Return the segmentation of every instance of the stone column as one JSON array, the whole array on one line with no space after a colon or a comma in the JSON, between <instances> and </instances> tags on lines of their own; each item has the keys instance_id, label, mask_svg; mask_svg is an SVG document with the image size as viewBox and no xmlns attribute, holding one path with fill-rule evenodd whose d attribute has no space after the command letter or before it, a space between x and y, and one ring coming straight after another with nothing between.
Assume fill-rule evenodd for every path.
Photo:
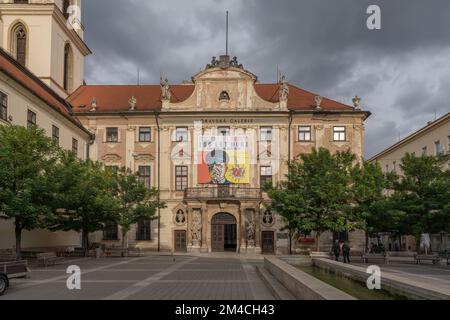
<instances>
[{"instance_id":1,"label":"stone column","mask_svg":"<svg viewBox=\"0 0 450 320\"><path fill-rule=\"evenodd\" d=\"M257 254L261 254L262 250L261 237L262 230L261 225L262 220L261 217L261 213L260 206L261 205L257 204L255 206L255 222L256 226L255 231L256 232L255 237L255 253Z\"/></svg>"},{"instance_id":2,"label":"stone column","mask_svg":"<svg viewBox=\"0 0 450 320\"><path fill-rule=\"evenodd\" d=\"M202 239L201 252L204 253L208 253L211 246L210 241L212 240L208 239L208 234L210 235L211 234L210 227L211 229L210 224L208 221L208 211L206 203L203 203L202 206Z\"/></svg>"},{"instance_id":3,"label":"stone column","mask_svg":"<svg viewBox=\"0 0 450 320\"><path fill-rule=\"evenodd\" d=\"M246 220L245 215L242 209L240 203L238 210L239 219L238 224L238 237L239 241L238 245L239 253L246 253L246 244L247 246L246 239L246 227L245 229L246 224Z\"/></svg>"},{"instance_id":4,"label":"stone column","mask_svg":"<svg viewBox=\"0 0 450 320\"><path fill-rule=\"evenodd\" d=\"M187 211L187 247L188 252L191 252L192 250L192 236L191 232L192 224L192 214L193 210L192 207L188 206Z\"/></svg>"}]
</instances>

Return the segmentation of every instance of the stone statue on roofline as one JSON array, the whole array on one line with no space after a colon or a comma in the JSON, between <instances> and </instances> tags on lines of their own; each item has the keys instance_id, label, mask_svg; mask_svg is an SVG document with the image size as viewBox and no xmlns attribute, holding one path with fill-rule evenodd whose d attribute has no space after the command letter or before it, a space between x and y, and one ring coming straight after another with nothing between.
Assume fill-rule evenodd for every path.
<instances>
[{"instance_id":1,"label":"stone statue on roofline","mask_svg":"<svg viewBox=\"0 0 450 320\"><path fill-rule=\"evenodd\" d=\"M130 106L130 110L133 111L136 109L137 99L136 100L135 96L132 96L129 100L128 102Z\"/></svg>"},{"instance_id":2,"label":"stone statue on roofline","mask_svg":"<svg viewBox=\"0 0 450 320\"><path fill-rule=\"evenodd\" d=\"M170 85L168 79L163 79L163 77L162 76L160 80L161 90L161 99L164 100L170 100L171 98L171 94Z\"/></svg>"},{"instance_id":3,"label":"stone statue on roofline","mask_svg":"<svg viewBox=\"0 0 450 320\"><path fill-rule=\"evenodd\" d=\"M352 99L353 105L355 110L360 110L361 108L361 103L362 99L360 97L356 96Z\"/></svg>"},{"instance_id":4,"label":"stone statue on roofline","mask_svg":"<svg viewBox=\"0 0 450 320\"><path fill-rule=\"evenodd\" d=\"M213 67L218 67L220 62L221 61L217 60L215 56L214 57L213 56L210 64L207 64L206 69L215 68Z\"/></svg>"},{"instance_id":5,"label":"stone statue on roofline","mask_svg":"<svg viewBox=\"0 0 450 320\"><path fill-rule=\"evenodd\" d=\"M280 101L287 101L289 96L289 86L287 81L285 75L282 75L280 80L279 83L279 97Z\"/></svg>"},{"instance_id":6,"label":"stone statue on roofline","mask_svg":"<svg viewBox=\"0 0 450 320\"><path fill-rule=\"evenodd\" d=\"M316 110L320 110L322 109L321 105L323 100L323 97L321 96L316 96L315 99L316 107L315 105L316 109Z\"/></svg>"}]
</instances>

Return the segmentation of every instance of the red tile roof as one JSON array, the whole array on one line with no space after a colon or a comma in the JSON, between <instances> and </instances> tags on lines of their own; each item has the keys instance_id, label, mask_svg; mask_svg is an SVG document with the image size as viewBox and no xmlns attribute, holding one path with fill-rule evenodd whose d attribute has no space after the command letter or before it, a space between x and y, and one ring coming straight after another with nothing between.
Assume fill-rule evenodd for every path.
<instances>
[{"instance_id":1,"label":"red tile roof","mask_svg":"<svg viewBox=\"0 0 450 320\"><path fill-rule=\"evenodd\" d=\"M130 107L129 101L133 96L137 99L136 108L139 111L149 111L161 109L162 105L160 97L161 95L161 89L159 85L96 85L82 86L75 91L67 100L74 106L73 112L87 112L91 110L92 101L95 97L98 112L128 111ZM171 102L174 103L183 101L190 97L194 90L194 85L177 85L171 87L172 95Z\"/></svg>"},{"instance_id":2,"label":"red tile roof","mask_svg":"<svg viewBox=\"0 0 450 320\"><path fill-rule=\"evenodd\" d=\"M304 110L306 111L315 109L316 104L315 101L315 97L318 95L297 87L293 85L289 84L289 91L288 108L291 110ZM258 95L262 98L267 101L274 102L279 102L279 86L276 84L256 84L255 89ZM352 111L353 107L349 106L327 98L323 98L321 105L322 109L332 111Z\"/></svg>"},{"instance_id":3,"label":"red tile roof","mask_svg":"<svg viewBox=\"0 0 450 320\"><path fill-rule=\"evenodd\" d=\"M48 105L59 113L61 114L85 132L90 134L81 124L78 119L72 116L69 110L71 110L71 106L55 92L49 87L26 68L21 65L5 51L0 48L0 70L18 82L26 88L33 94L42 100Z\"/></svg>"},{"instance_id":4,"label":"red tile roof","mask_svg":"<svg viewBox=\"0 0 450 320\"><path fill-rule=\"evenodd\" d=\"M71 95L68 100L74 107L74 113L80 113L87 112L91 110L92 101L95 97L97 105L96 112L107 112L128 111L130 107L128 102L133 95L137 100L136 110L147 111L159 110L161 107L161 99L160 101L161 90L159 85L120 85L116 86L92 85L90 86L82 86ZM315 97L318 95L289 84L290 90L288 104L289 110L302 110L306 111L315 109ZM255 89L257 93L262 99L275 103L279 101L279 88L278 84L255 84ZM194 90L194 85L176 85L171 86L172 96L171 102L181 102L189 98L192 94ZM352 111L353 107L325 98L322 103L322 110L329 111Z\"/></svg>"}]
</instances>

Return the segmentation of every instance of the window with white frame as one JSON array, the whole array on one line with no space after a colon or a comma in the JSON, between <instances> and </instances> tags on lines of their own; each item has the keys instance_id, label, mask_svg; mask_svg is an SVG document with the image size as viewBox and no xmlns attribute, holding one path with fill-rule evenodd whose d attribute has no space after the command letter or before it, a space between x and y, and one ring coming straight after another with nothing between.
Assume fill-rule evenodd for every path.
<instances>
[{"instance_id":1,"label":"window with white frame","mask_svg":"<svg viewBox=\"0 0 450 320\"><path fill-rule=\"evenodd\" d=\"M7 105L8 100L7 95L2 92L0 92L0 119L7 121L7 116L8 118L7 111Z\"/></svg>"},{"instance_id":2,"label":"window with white frame","mask_svg":"<svg viewBox=\"0 0 450 320\"><path fill-rule=\"evenodd\" d=\"M140 127L139 130L139 142L151 142L151 128L149 127Z\"/></svg>"},{"instance_id":3,"label":"window with white frame","mask_svg":"<svg viewBox=\"0 0 450 320\"><path fill-rule=\"evenodd\" d=\"M333 130L333 140L336 142L345 142L346 140L346 127L340 126L335 126Z\"/></svg>"},{"instance_id":4,"label":"window with white frame","mask_svg":"<svg viewBox=\"0 0 450 320\"><path fill-rule=\"evenodd\" d=\"M177 191L185 191L188 187L188 167L186 166L176 166L175 169L175 184L176 182L175 189Z\"/></svg>"},{"instance_id":5,"label":"window with white frame","mask_svg":"<svg viewBox=\"0 0 450 320\"><path fill-rule=\"evenodd\" d=\"M30 110L28 110L27 113L27 127L29 128L37 123L37 118L36 113Z\"/></svg>"},{"instance_id":6,"label":"window with white frame","mask_svg":"<svg viewBox=\"0 0 450 320\"><path fill-rule=\"evenodd\" d=\"M141 183L145 185L146 188L151 188L151 167L149 166L139 166L139 179Z\"/></svg>"},{"instance_id":7,"label":"window with white frame","mask_svg":"<svg viewBox=\"0 0 450 320\"><path fill-rule=\"evenodd\" d=\"M308 142L312 141L311 126L300 126L298 130L298 141L303 142Z\"/></svg>"},{"instance_id":8,"label":"window with white frame","mask_svg":"<svg viewBox=\"0 0 450 320\"><path fill-rule=\"evenodd\" d=\"M177 142L184 142L189 141L189 137L188 128L186 127L178 127L177 129L176 127L175 140Z\"/></svg>"},{"instance_id":9,"label":"window with white frame","mask_svg":"<svg viewBox=\"0 0 450 320\"><path fill-rule=\"evenodd\" d=\"M116 127L112 128L107 128L106 131L106 142L111 143L116 143L119 141L118 136L118 128Z\"/></svg>"},{"instance_id":10,"label":"window with white frame","mask_svg":"<svg viewBox=\"0 0 450 320\"><path fill-rule=\"evenodd\" d=\"M262 187L268 183L272 183L273 181L273 174L272 167L270 166L261 166L260 171L260 186Z\"/></svg>"},{"instance_id":11,"label":"window with white frame","mask_svg":"<svg viewBox=\"0 0 450 320\"><path fill-rule=\"evenodd\" d=\"M53 125L52 128L52 139L57 146L59 146L60 140L60 132L59 128Z\"/></svg>"},{"instance_id":12,"label":"window with white frame","mask_svg":"<svg viewBox=\"0 0 450 320\"><path fill-rule=\"evenodd\" d=\"M261 127L260 130L260 140L263 141L272 141L273 139L273 127Z\"/></svg>"},{"instance_id":13,"label":"window with white frame","mask_svg":"<svg viewBox=\"0 0 450 320\"><path fill-rule=\"evenodd\" d=\"M77 157L78 155L78 143L79 143L77 139L73 138L72 139L72 151Z\"/></svg>"},{"instance_id":14,"label":"window with white frame","mask_svg":"<svg viewBox=\"0 0 450 320\"><path fill-rule=\"evenodd\" d=\"M444 148L442 144L441 145L441 141L436 141L435 144L436 152L436 156L439 156L444 154Z\"/></svg>"}]
</instances>

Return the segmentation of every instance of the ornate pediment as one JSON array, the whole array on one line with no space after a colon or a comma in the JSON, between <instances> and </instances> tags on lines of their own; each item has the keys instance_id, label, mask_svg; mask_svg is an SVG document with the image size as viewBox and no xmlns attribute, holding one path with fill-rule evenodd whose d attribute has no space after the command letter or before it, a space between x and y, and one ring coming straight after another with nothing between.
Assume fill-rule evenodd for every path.
<instances>
[{"instance_id":1,"label":"ornate pediment","mask_svg":"<svg viewBox=\"0 0 450 320\"><path fill-rule=\"evenodd\" d=\"M102 156L102 160L105 162L117 162L122 160L122 157L117 154L104 154L106 155Z\"/></svg>"},{"instance_id":2,"label":"ornate pediment","mask_svg":"<svg viewBox=\"0 0 450 320\"><path fill-rule=\"evenodd\" d=\"M149 153L137 153L133 155L133 156L136 161L146 162L150 161L154 161L156 157Z\"/></svg>"}]
</instances>

